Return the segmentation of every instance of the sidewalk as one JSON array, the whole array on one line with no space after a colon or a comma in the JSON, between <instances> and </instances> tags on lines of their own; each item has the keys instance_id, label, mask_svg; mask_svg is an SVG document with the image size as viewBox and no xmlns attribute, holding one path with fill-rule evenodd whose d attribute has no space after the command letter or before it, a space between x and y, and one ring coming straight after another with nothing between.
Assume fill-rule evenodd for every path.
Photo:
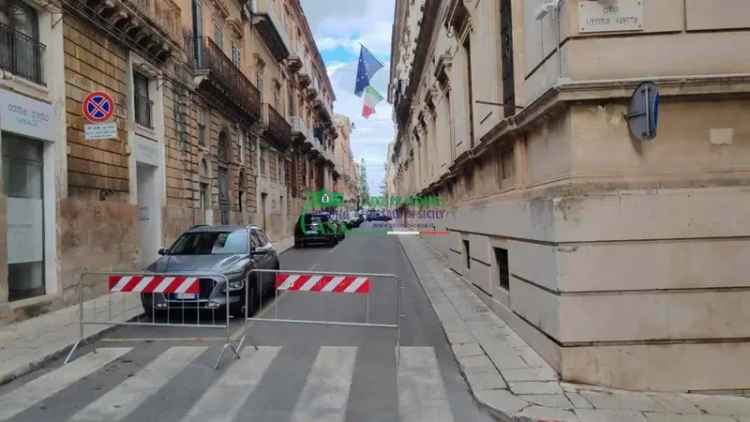
<instances>
[{"instance_id":1,"label":"sidewalk","mask_svg":"<svg viewBox=\"0 0 750 422\"><path fill-rule=\"evenodd\" d=\"M34 318L0 327L0 386L16 378L34 370L49 360L68 352L70 348L79 338L79 306L75 305L57 311L44 314ZM107 296L85 302L86 310L95 309L102 314L100 319L105 319L103 314L107 308ZM94 326L88 325L85 330L85 338L94 337L111 328L107 326ZM140 307L134 307L118 315L118 320L125 321L137 316L142 312ZM274 243L279 254L293 247L293 237Z\"/></svg>"},{"instance_id":2,"label":"sidewalk","mask_svg":"<svg viewBox=\"0 0 750 422\"><path fill-rule=\"evenodd\" d=\"M440 321L457 360L475 398L503 421L648 422L750 422L750 399L736 396L631 392L560 382L557 373L530 347L481 301L461 278L444 266L444 262L421 239L414 237L401 237L401 242Z\"/></svg>"}]
</instances>

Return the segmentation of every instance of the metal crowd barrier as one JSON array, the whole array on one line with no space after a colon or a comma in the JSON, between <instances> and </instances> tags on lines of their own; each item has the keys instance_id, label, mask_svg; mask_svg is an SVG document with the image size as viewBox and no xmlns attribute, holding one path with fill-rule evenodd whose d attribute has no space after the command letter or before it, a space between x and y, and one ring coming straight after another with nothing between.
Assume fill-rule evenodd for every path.
<instances>
[{"instance_id":1,"label":"metal crowd barrier","mask_svg":"<svg viewBox=\"0 0 750 422\"><path fill-rule=\"evenodd\" d=\"M196 329L200 328L223 329L225 343L215 365L217 369L225 352L229 349L239 359L239 346L235 346L231 339L230 326L230 291L228 279L223 274L190 272L168 273L128 272L109 273L99 272L83 272L78 285L79 319L79 339L72 347L65 360L65 364L70 362L75 352L81 344L89 342L85 336L85 326L105 325L110 326L129 326ZM85 296L98 296L96 300L83 301ZM95 339L89 341L96 352ZM183 337L169 337L173 340ZM238 300L242 301L241 294Z\"/></svg>"},{"instance_id":2,"label":"metal crowd barrier","mask_svg":"<svg viewBox=\"0 0 750 422\"><path fill-rule=\"evenodd\" d=\"M397 276L392 274L364 273L349 273L335 272L255 269L250 271L248 280L252 279L252 275L256 274L256 289L254 293L258 295L258 305L256 309L259 313L263 305L262 294L255 292L264 292L263 283L268 283L263 274L273 274L273 289L274 293L273 308L273 318L254 316L250 315L251 304L250 289L245 289L245 322L270 322L296 324L311 324L337 326L372 327L393 329L396 331L395 340L396 361L398 365L399 357L402 311L402 303L403 287L401 279ZM279 318L280 292L291 294L302 292L321 294L349 294L362 296L363 320L359 321L345 321ZM393 280L393 293L395 301L395 319L391 322L371 322L370 309L370 295L372 288L372 279L388 279ZM242 347L247 337L247 324L239 343L238 349ZM271 310L266 308L263 312Z\"/></svg>"}]
</instances>

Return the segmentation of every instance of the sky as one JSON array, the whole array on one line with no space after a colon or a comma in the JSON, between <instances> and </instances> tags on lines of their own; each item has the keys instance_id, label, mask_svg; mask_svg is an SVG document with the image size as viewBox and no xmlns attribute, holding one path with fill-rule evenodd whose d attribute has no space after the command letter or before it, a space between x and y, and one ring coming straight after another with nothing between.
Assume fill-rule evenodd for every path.
<instances>
[{"instance_id":1,"label":"sky","mask_svg":"<svg viewBox=\"0 0 750 422\"><path fill-rule=\"evenodd\" d=\"M394 134L391 105L384 99L376 108L376 113L368 119L361 117L363 99L354 95L354 90L360 47L360 43L366 46L384 65L371 81L371 85L380 92L383 97L387 97L387 88L389 77L391 33L394 12L395 0L300 0L322 56L326 64L336 97L334 112L348 116L354 123L351 141L354 158L358 163L363 157L366 161L370 195L381 195L381 188L385 174L384 166L386 159L388 143L392 141Z\"/></svg>"}]
</instances>

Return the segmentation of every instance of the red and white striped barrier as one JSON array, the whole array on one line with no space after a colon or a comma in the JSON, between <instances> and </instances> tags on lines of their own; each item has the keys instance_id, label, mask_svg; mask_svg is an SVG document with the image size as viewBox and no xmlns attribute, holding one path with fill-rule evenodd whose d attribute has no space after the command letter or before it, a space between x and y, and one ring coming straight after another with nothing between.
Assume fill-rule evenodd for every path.
<instances>
[{"instance_id":1,"label":"red and white striped barrier","mask_svg":"<svg viewBox=\"0 0 750 422\"><path fill-rule=\"evenodd\" d=\"M276 276L276 286L277 290L318 292L325 293L345 293L368 294L370 287L370 282L367 277L353 276L334 276L316 275L290 274L278 273Z\"/></svg>"},{"instance_id":2,"label":"red and white striped barrier","mask_svg":"<svg viewBox=\"0 0 750 422\"><path fill-rule=\"evenodd\" d=\"M184 277L138 276L109 276L109 288L110 292L136 293L189 293L200 294L200 285L198 277Z\"/></svg>"}]
</instances>

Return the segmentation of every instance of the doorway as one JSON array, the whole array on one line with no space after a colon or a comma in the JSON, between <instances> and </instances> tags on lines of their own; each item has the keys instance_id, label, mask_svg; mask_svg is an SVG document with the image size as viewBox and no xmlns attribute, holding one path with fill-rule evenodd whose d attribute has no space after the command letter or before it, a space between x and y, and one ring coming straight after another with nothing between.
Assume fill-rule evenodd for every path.
<instances>
[{"instance_id":1,"label":"doorway","mask_svg":"<svg viewBox=\"0 0 750 422\"><path fill-rule=\"evenodd\" d=\"M46 294L44 243L44 200L43 143L35 140L24 138L7 133L2 134L2 164L5 194L7 195L7 249L9 301L21 300Z\"/></svg>"},{"instance_id":2,"label":"doorway","mask_svg":"<svg viewBox=\"0 0 750 422\"><path fill-rule=\"evenodd\" d=\"M157 179L157 167L138 162L137 165L137 218L139 250L138 263L142 266L148 265L157 257L161 239L160 206L158 198Z\"/></svg>"},{"instance_id":3,"label":"doorway","mask_svg":"<svg viewBox=\"0 0 750 422\"><path fill-rule=\"evenodd\" d=\"M228 171L225 167L220 167L218 172L219 184L219 197L220 217L222 225L228 225L230 220L229 211L230 213L229 184Z\"/></svg>"}]
</instances>

